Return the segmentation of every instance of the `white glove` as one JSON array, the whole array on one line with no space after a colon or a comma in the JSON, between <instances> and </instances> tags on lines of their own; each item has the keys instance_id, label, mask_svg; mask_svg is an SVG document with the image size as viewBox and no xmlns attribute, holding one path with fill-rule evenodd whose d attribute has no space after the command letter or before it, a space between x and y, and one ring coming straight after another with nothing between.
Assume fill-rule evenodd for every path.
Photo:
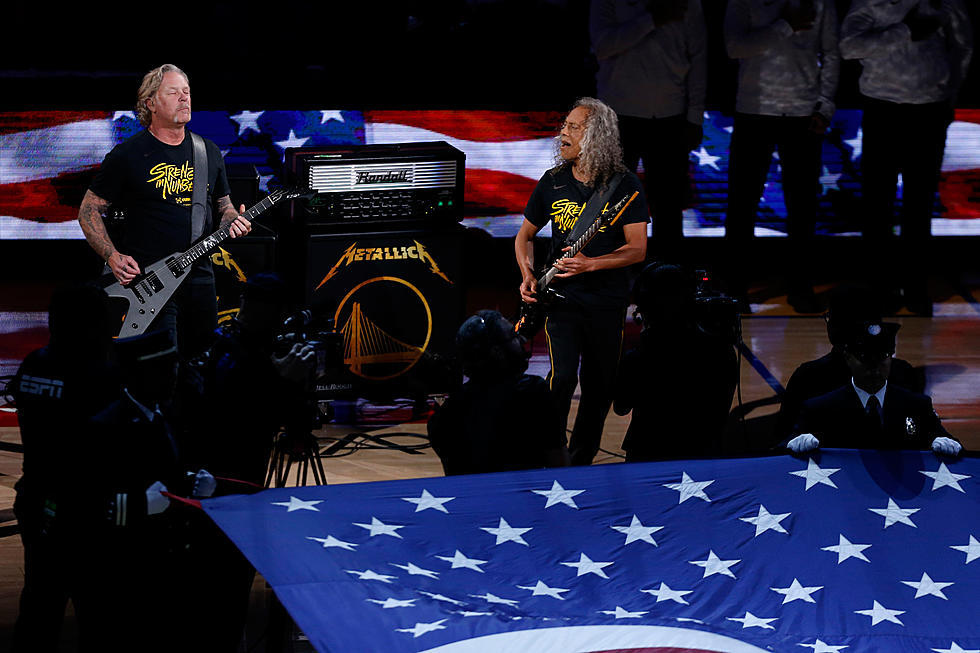
<instances>
[{"instance_id":1,"label":"white glove","mask_svg":"<svg viewBox=\"0 0 980 653\"><path fill-rule=\"evenodd\" d=\"M932 450L937 453L953 456L959 455L962 450L962 445L955 440L944 436L935 438L932 443Z\"/></svg>"},{"instance_id":2,"label":"white glove","mask_svg":"<svg viewBox=\"0 0 980 653\"><path fill-rule=\"evenodd\" d=\"M147 507L147 515L154 515L164 512L169 506L171 500L160 493L167 491L166 487L161 481L156 481L146 489Z\"/></svg>"},{"instance_id":3,"label":"white glove","mask_svg":"<svg viewBox=\"0 0 980 653\"><path fill-rule=\"evenodd\" d=\"M819 441L812 433L804 433L790 440L787 444L788 449L796 453L802 453L816 449L819 447Z\"/></svg>"},{"instance_id":4,"label":"white glove","mask_svg":"<svg viewBox=\"0 0 980 653\"><path fill-rule=\"evenodd\" d=\"M210 473L201 468L195 475L192 491L193 498L207 498L213 495L217 484L216 480Z\"/></svg>"}]
</instances>

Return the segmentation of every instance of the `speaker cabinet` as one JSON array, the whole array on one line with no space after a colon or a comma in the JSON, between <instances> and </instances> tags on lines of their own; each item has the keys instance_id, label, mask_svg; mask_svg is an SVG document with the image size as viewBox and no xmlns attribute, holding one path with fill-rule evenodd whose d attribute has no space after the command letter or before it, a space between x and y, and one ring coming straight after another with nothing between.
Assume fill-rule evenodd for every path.
<instances>
[{"instance_id":1,"label":"speaker cabinet","mask_svg":"<svg viewBox=\"0 0 980 653\"><path fill-rule=\"evenodd\" d=\"M449 380L445 366L454 347L455 335L462 318L464 289L462 274L463 228L455 226L441 230L412 230L368 233L312 234L308 236L306 267L306 304L316 312L329 313L342 337L344 370L340 377L320 379L317 394L326 399L339 396L376 397L408 397L443 392Z\"/></svg>"}]
</instances>

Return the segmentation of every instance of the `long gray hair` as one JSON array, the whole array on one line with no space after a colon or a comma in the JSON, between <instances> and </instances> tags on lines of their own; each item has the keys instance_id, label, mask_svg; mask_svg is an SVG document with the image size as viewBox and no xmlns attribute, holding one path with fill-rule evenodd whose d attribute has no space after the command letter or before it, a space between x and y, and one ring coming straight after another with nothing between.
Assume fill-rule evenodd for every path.
<instances>
[{"instance_id":1,"label":"long gray hair","mask_svg":"<svg viewBox=\"0 0 980 653\"><path fill-rule=\"evenodd\" d=\"M181 75L189 84L189 79L185 73L175 65L169 64L165 64L148 72L144 77L138 91L138 95L135 109L137 117L141 125L145 127L150 125L152 115L147 105L147 101L156 94L160 87L165 74L169 72L175 72Z\"/></svg>"},{"instance_id":2,"label":"long gray hair","mask_svg":"<svg viewBox=\"0 0 980 653\"><path fill-rule=\"evenodd\" d=\"M624 163L616 113L609 106L597 99L589 97L577 99L572 108L584 107L589 112L580 146L581 150L577 163L578 167L586 173L591 183L602 182L609 179L614 173L627 171ZM568 163L560 157L560 134L555 140L555 161L558 166Z\"/></svg>"}]
</instances>

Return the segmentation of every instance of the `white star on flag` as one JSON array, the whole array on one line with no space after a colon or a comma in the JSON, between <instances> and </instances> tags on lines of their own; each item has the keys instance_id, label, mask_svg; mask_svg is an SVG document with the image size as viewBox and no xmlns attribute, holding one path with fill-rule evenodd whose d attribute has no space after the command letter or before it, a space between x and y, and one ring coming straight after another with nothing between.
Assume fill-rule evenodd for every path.
<instances>
[{"instance_id":1,"label":"white star on flag","mask_svg":"<svg viewBox=\"0 0 980 653\"><path fill-rule=\"evenodd\" d=\"M431 593L426 591L416 590L421 594L435 600L442 602L446 602L455 605L460 606L465 605L465 602L453 599L444 595L436 593Z\"/></svg>"},{"instance_id":2,"label":"white star on flag","mask_svg":"<svg viewBox=\"0 0 980 653\"><path fill-rule=\"evenodd\" d=\"M652 534L662 529L662 526L647 527L643 525L634 513L630 526L611 526L611 528L627 535L624 546L636 541L643 541L653 545L658 546L656 541L652 538Z\"/></svg>"},{"instance_id":3,"label":"white star on flag","mask_svg":"<svg viewBox=\"0 0 980 653\"><path fill-rule=\"evenodd\" d=\"M588 573L592 573L608 580L607 574L602 569L613 564L613 562L596 562L592 560L584 553L580 553L580 558L578 562L561 562L562 565L577 569L577 576L581 576Z\"/></svg>"},{"instance_id":4,"label":"white star on flag","mask_svg":"<svg viewBox=\"0 0 980 653\"><path fill-rule=\"evenodd\" d=\"M336 120L340 122L345 122L344 118L340 110L321 110L321 125L331 120Z\"/></svg>"},{"instance_id":5,"label":"white star on flag","mask_svg":"<svg viewBox=\"0 0 980 653\"><path fill-rule=\"evenodd\" d=\"M966 553L966 558L965 565L980 557L980 542L971 534L968 544L964 545L952 545L950 548Z\"/></svg>"},{"instance_id":6,"label":"white star on flag","mask_svg":"<svg viewBox=\"0 0 980 653\"><path fill-rule=\"evenodd\" d=\"M380 574L369 569L363 571L351 570L344 570L348 573L353 574L358 576L359 580L375 580L387 583L391 583L392 579L396 578L396 576L392 576Z\"/></svg>"},{"instance_id":7,"label":"white star on flag","mask_svg":"<svg viewBox=\"0 0 980 653\"><path fill-rule=\"evenodd\" d=\"M906 612L899 610L892 610L888 609L875 600L872 609L855 611L854 613L871 617L872 621L871 625L873 626L883 621L889 621L904 626L904 625L897 617Z\"/></svg>"},{"instance_id":8,"label":"white star on flag","mask_svg":"<svg viewBox=\"0 0 980 653\"><path fill-rule=\"evenodd\" d=\"M771 621L775 621L779 618L760 618L754 615L750 612L746 611L745 616L738 618L725 618L728 620L742 623L743 629L754 627L775 630L774 626L770 625Z\"/></svg>"},{"instance_id":9,"label":"white star on flag","mask_svg":"<svg viewBox=\"0 0 980 653\"><path fill-rule=\"evenodd\" d=\"M331 548L333 547L342 548L346 550L353 551L358 545L354 543L343 541L336 538L329 534L326 538L308 537L307 539L319 542L322 544L323 548Z\"/></svg>"},{"instance_id":10,"label":"white star on flag","mask_svg":"<svg viewBox=\"0 0 980 653\"><path fill-rule=\"evenodd\" d=\"M241 111L243 112L228 117L238 124L238 136L241 136L244 131L248 129L252 129L257 133L261 133L261 129L258 124L257 121L264 112Z\"/></svg>"},{"instance_id":11,"label":"white star on flag","mask_svg":"<svg viewBox=\"0 0 980 653\"><path fill-rule=\"evenodd\" d=\"M469 596L482 599L489 603L499 604L511 606L517 606L520 601L502 598L488 592L483 595L470 594Z\"/></svg>"},{"instance_id":12,"label":"white star on flag","mask_svg":"<svg viewBox=\"0 0 980 653\"><path fill-rule=\"evenodd\" d=\"M408 575L414 575L423 576L434 579L438 579L439 573L419 567L413 563L410 562L405 565L394 563L390 563L394 566L404 570L410 574Z\"/></svg>"},{"instance_id":13,"label":"white star on flag","mask_svg":"<svg viewBox=\"0 0 980 653\"><path fill-rule=\"evenodd\" d=\"M112 121L116 121L122 118L129 118L135 120L137 120L136 116L134 112L130 110L131 111L115 111L112 118Z\"/></svg>"},{"instance_id":14,"label":"white star on flag","mask_svg":"<svg viewBox=\"0 0 980 653\"><path fill-rule=\"evenodd\" d=\"M970 475L956 474L949 471L945 463L941 461L939 469L935 472L921 471L919 472L933 479L934 483L931 489L934 491L943 487L951 487L960 492L965 494L965 490L960 486L959 481L972 477Z\"/></svg>"},{"instance_id":15,"label":"white star on flag","mask_svg":"<svg viewBox=\"0 0 980 653\"><path fill-rule=\"evenodd\" d=\"M679 492L679 504L683 503L687 500L693 497L701 499L710 503L710 498L705 494L703 490L714 482L714 480L708 481L693 481L686 472L682 472L682 479L680 483L664 484L665 487Z\"/></svg>"},{"instance_id":16,"label":"white star on flag","mask_svg":"<svg viewBox=\"0 0 980 653\"><path fill-rule=\"evenodd\" d=\"M701 146L700 151L691 153L698 159L698 166L708 166L720 172L720 169L716 162L722 157L718 156L713 156L708 153L704 146Z\"/></svg>"},{"instance_id":17,"label":"white star on flag","mask_svg":"<svg viewBox=\"0 0 980 653\"><path fill-rule=\"evenodd\" d=\"M455 499L455 497L434 497L428 490L423 489L419 498L402 498L402 500L408 502L416 504L416 508L414 512L419 512L428 509L434 509L448 514L448 511L443 504Z\"/></svg>"},{"instance_id":18,"label":"white star on flag","mask_svg":"<svg viewBox=\"0 0 980 653\"><path fill-rule=\"evenodd\" d=\"M843 140L844 143L851 147L852 151L851 158L852 161L862 155L863 132L862 128L859 127L855 138L847 140Z\"/></svg>"},{"instance_id":19,"label":"white star on flag","mask_svg":"<svg viewBox=\"0 0 980 653\"><path fill-rule=\"evenodd\" d=\"M401 600L389 597L384 600L372 599L366 599L367 601L378 604L384 609L388 609L406 607L415 607L414 603L416 599Z\"/></svg>"},{"instance_id":20,"label":"white star on flag","mask_svg":"<svg viewBox=\"0 0 980 653\"><path fill-rule=\"evenodd\" d=\"M869 510L885 517L884 529L896 523L902 523L917 528L917 526L908 518L920 509L916 508L904 509L898 506L891 497L889 498L887 507L882 509L869 508Z\"/></svg>"},{"instance_id":21,"label":"white star on flag","mask_svg":"<svg viewBox=\"0 0 980 653\"><path fill-rule=\"evenodd\" d=\"M395 630L399 632L411 633L415 639L424 634L437 630L445 629L444 623L449 619L442 619L435 622L429 623L416 623L413 628L400 628Z\"/></svg>"},{"instance_id":22,"label":"white star on flag","mask_svg":"<svg viewBox=\"0 0 980 653\"><path fill-rule=\"evenodd\" d=\"M944 649L935 648L931 649L937 653L980 653L980 649L969 649L969 650L961 648L956 642L951 642L950 648Z\"/></svg>"},{"instance_id":23,"label":"white star on flag","mask_svg":"<svg viewBox=\"0 0 980 653\"><path fill-rule=\"evenodd\" d=\"M259 175L259 188L267 192L269 191L268 184L271 180L275 178L275 175Z\"/></svg>"},{"instance_id":24,"label":"white star on flag","mask_svg":"<svg viewBox=\"0 0 980 653\"><path fill-rule=\"evenodd\" d=\"M852 557L857 558L866 562L871 562L862 552L871 546L866 544L852 544L843 534L839 534L839 544L834 546L822 547L821 550L838 553L838 564Z\"/></svg>"},{"instance_id":25,"label":"white star on flag","mask_svg":"<svg viewBox=\"0 0 980 653\"><path fill-rule=\"evenodd\" d=\"M289 136L286 140L280 141L276 141L275 144L279 147L284 150L291 147L301 147L306 144L310 137L299 137L295 134L294 130L290 129Z\"/></svg>"},{"instance_id":26,"label":"white star on flag","mask_svg":"<svg viewBox=\"0 0 980 653\"><path fill-rule=\"evenodd\" d=\"M291 496L289 502L272 502L272 505L287 507L287 512L293 512L299 510L319 511L319 509L314 506L324 501L320 500L305 501L294 496Z\"/></svg>"},{"instance_id":27,"label":"white star on flag","mask_svg":"<svg viewBox=\"0 0 980 653\"><path fill-rule=\"evenodd\" d=\"M790 472L790 474L806 479L805 491L818 484L828 485L833 488L837 489L836 485L830 478L831 475L839 471L841 468L832 468L822 469L811 457L808 461L807 469Z\"/></svg>"},{"instance_id":28,"label":"white star on flag","mask_svg":"<svg viewBox=\"0 0 980 653\"><path fill-rule=\"evenodd\" d=\"M564 600L560 593L571 591L569 589L550 587L540 580L533 586L525 586L517 585L518 588L532 591L532 596L549 596L560 600Z\"/></svg>"},{"instance_id":29,"label":"white star on flag","mask_svg":"<svg viewBox=\"0 0 980 653\"><path fill-rule=\"evenodd\" d=\"M811 595L817 591L823 589L823 586L812 586L806 587L802 586L798 579L794 578L790 586L785 588L781 588L771 587L770 589L775 592L784 595L783 604L797 600L801 600L811 603L816 603L816 601Z\"/></svg>"},{"instance_id":30,"label":"white star on flag","mask_svg":"<svg viewBox=\"0 0 980 653\"><path fill-rule=\"evenodd\" d=\"M545 508L548 508L559 503L564 504L576 509L579 508L572 498L584 492L584 490L566 490L555 480L550 490L531 490L535 493L547 497Z\"/></svg>"},{"instance_id":31,"label":"white star on flag","mask_svg":"<svg viewBox=\"0 0 980 653\"><path fill-rule=\"evenodd\" d=\"M927 573L923 572L921 579L918 581L901 581L903 584L916 589L915 599L931 595L947 600L949 599L944 595L942 590L954 584L951 582L937 582L932 580Z\"/></svg>"},{"instance_id":32,"label":"white star on flag","mask_svg":"<svg viewBox=\"0 0 980 653\"><path fill-rule=\"evenodd\" d=\"M501 517L497 528L481 527L481 529L497 537L495 544L498 545L508 541L513 541L528 547L529 545L522 537L523 534L531 530L531 527L525 528L513 528L505 520Z\"/></svg>"},{"instance_id":33,"label":"white star on flag","mask_svg":"<svg viewBox=\"0 0 980 653\"><path fill-rule=\"evenodd\" d=\"M473 559L466 556L457 549L452 557L444 556L434 556L437 558L451 563L451 569L466 568L482 573L485 572L478 566L486 563L486 560Z\"/></svg>"},{"instance_id":34,"label":"white star on flag","mask_svg":"<svg viewBox=\"0 0 980 653\"><path fill-rule=\"evenodd\" d=\"M354 525L368 530L370 537L382 535L388 535L400 539L404 539L397 532L397 530L404 527L399 525L391 525L383 523L374 516L370 524L358 523L354 523Z\"/></svg>"},{"instance_id":35,"label":"white star on flag","mask_svg":"<svg viewBox=\"0 0 980 653\"><path fill-rule=\"evenodd\" d=\"M716 574L721 574L733 578L737 578L729 568L740 562L740 559L728 560L722 560L710 549L709 554L707 559L702 561L689 561L689 563L704 568L703 578Z\"/></svg>"},{"instance_id":36,"label":"white star on flag","mask_svg":"<svg viewBox=\"0 0 980 653\"><path fill-rule=\"evenodd\" d=\"M599 613L613 616L617 619L630 618L639 618L648 613L644 611L631 612L626 610L620 606L616 606L615 610L600 610Z\"/></svg>"},{"instance_id":37,"label":"white star on flag","mask_svg":"<svg viewBox=\"0 0 980 653\"><path fill-rule=\"evenodd\" d=\"M658 589L644 589L639 591L650 594L657 597L657 603L669 600L685 605L689 605L688 601L683 598L686 594L691 594L693 590L672 590L666 583L661 582Z\"/></svg>"},{"instance_id":38,"label":"white star on flag","mask_svg":"<svg viewBox=\"0 0 980 653\"><path fill-rule=\"evenodd\" d=\"M822 174L819 178L819 182L821 185L821 194L824 195L830 190L840 190L838 183L842 175L841 173L831 174L826 166L823 166L822 170Z\"/></svg>"},{"instance_id":39,"label":"white star on flag","mask_svg":"<svg viewBox=\"0 0 980 653\"><path fill-rule=\"evenodd\" d=\"M814 644L806 644L800 643L798 646L810 648L814 649L814 653L838 653L849 646L845 645L831 645L827 644L818 638Z\"/></svg>"},{"instance_id":40,"label":"white star on flag","mask_svg":"<svg viewBox=\"0 0 980 653\"><path fill-rule=\"evenodd\" d=\"M755 537L756 537L769 530L773 530L780 533L787 534L788 532L781 526L780 522L792 513L776 514L772 514L768 512L764 505L760 505L758 515L754 517L748 517L738 518L742 521L752 524L756 526Z\"/></svg>"},{"instance_id":41,"label":"white star on flag","mask_svg":"<svg viewBox=\"0 0 980 653\"><path fill-rule=\"evenodd\" d=\"M463 610L459 611L453 612L453 614L457 614L464 617L485 616L493 616L494 612L490 612L470 611Z\"/></svg>"}]
</instances>

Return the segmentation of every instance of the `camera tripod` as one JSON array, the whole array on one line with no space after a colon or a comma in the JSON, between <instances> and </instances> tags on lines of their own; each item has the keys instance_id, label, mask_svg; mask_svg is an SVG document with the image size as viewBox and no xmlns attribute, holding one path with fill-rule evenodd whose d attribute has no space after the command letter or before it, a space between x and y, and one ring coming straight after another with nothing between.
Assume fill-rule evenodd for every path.
<instances>
[{"instance_id":1,"label":"camera tripod","mask_svg":"<svg viewBox=\"0 0 980 653\"><path fill-rule=\"evenodd\" d=\"M266 487L287 487L293 463L298 463L299 467L297 473L296 486L307 486L311 471L314 485L326 485L326 478L319 449L319 443L311 431L298 435L294 432L282 431L275 438L265 482Z\"/></svg>"}]
</instances>

